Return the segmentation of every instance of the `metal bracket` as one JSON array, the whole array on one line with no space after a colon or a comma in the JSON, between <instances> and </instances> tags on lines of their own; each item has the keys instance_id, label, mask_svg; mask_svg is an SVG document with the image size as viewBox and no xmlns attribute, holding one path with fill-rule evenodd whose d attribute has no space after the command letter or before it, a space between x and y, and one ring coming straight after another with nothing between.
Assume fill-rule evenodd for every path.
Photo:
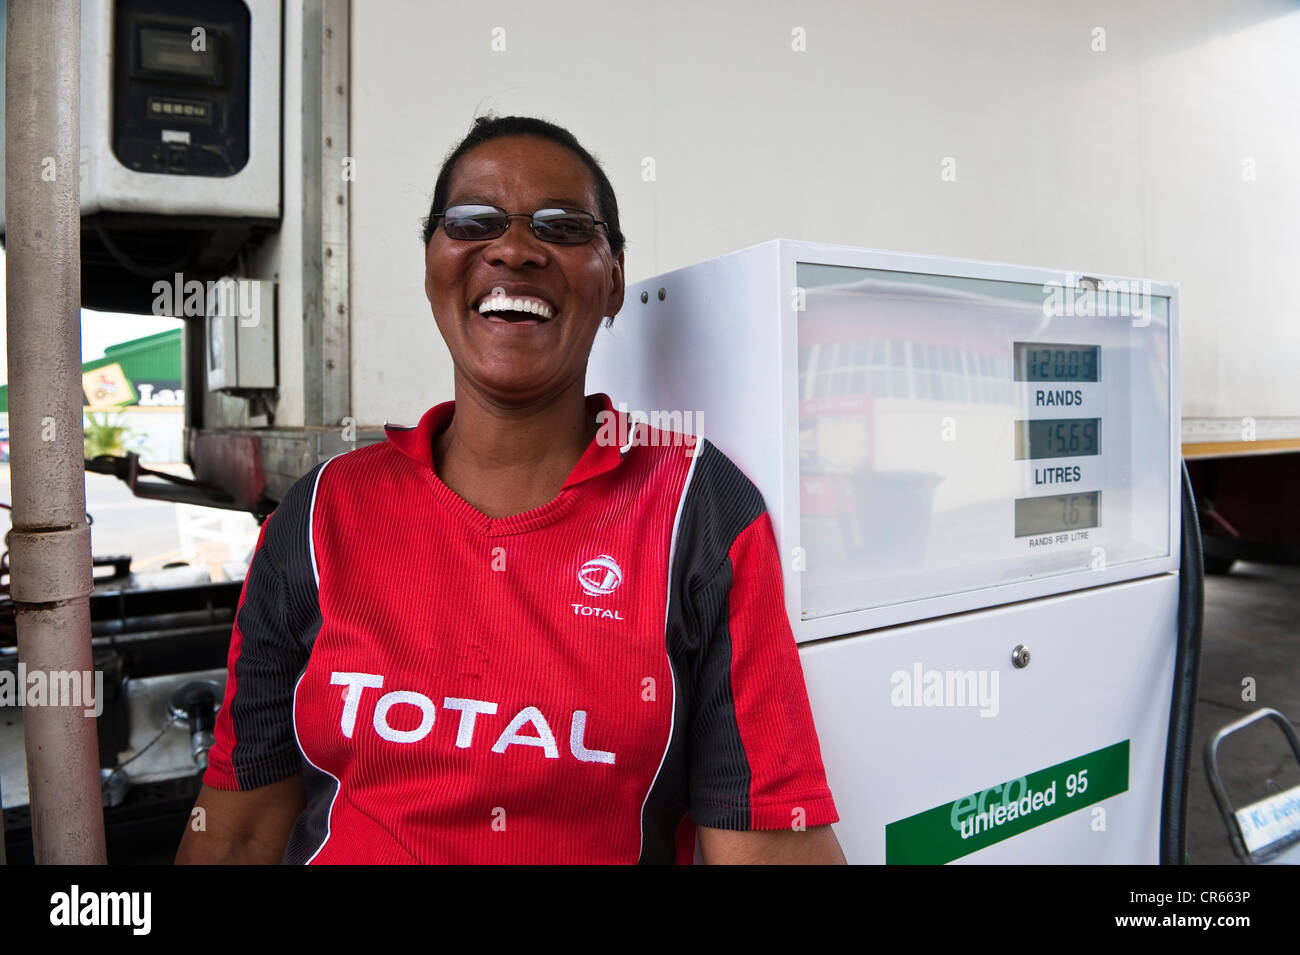
<instances>
[{"instance_id":1,"label":"metal bracket","mask_svg":"<svg viewBox=\"0 0 1300 955\"><path fill-rule=\"evenodd\" d=\"M1300 741L1294 727L1284 715L1275 709L1265 707L1220 729L1206 743L1204 760L1209 784L1227 827L1230 841L1235 854L1244 864L1259 864L1279 855L1283 850L1300 841L1300 832L1295 833L1280 841L1265 847L1257 854L1250 851L1246 845L1234 810L1225 788L1219 771L1217 754L1219 746L1226 737L1261 719L1270 719L1277 723L1282 730L1297 761L1300 762Z\"/></svg>"},{"instance_id":2,"label":"metal bracket","mask_svg":"<svg viewBox=\"0 0 1300 955\"><path fill-rule=\"evenodd\" d=\"M89 524L69 528L43 531L25 531L15 527L9 537L12 598L19 604L56 604L89 597L93 589L93 575Z\"/></svg>"}]
</instances>

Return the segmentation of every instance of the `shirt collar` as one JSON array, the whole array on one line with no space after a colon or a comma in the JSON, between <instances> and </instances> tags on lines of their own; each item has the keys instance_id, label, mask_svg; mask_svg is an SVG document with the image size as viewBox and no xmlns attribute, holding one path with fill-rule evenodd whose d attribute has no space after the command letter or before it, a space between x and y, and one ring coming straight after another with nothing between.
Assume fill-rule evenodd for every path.
<instances>
[{"instance_id":1,"label":"shirt collar","mask_svg":"<svg viewBox=\"0 0 1300 955\"><path fill-rule=\"evenodd\" d=\"M615 410L609 396L603 392L586 396L587 413L603 415L597 419L601 427L570 473L561 489L566 489L612 470L622 460L624 453L617 440L608 440L613 435L622 436L627 434L627 424L611 416L624 414ZM419 467L436 473L433 457L433 438L448 426L454 414L454 400L437 404L426 412L414 428L388 424L384 425L387 440Z\"/></svg>"}]
</instances>

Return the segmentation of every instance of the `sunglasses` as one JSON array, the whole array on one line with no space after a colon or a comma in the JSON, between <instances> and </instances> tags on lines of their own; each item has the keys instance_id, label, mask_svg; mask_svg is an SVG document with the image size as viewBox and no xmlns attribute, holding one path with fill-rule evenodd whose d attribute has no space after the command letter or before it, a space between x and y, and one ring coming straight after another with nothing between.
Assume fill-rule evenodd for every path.
<instances>
[{"instance_id":1,"label":"sunglasses","mask_svg":"<svg viewBox=\"0 0 1300 955\"><path fill-rule=\"evenodd\" d=\"M595 226L607 224L584 212L553 208L540 209L531 214L509 214L498 208L487 205L468 204L449 207L444 213L437 214L434 218L442 220L442 227L448 238L464 240L488 240L500 237L506 232L511 217L529 217L533 235L540 240L550 243L574 245L589 243L597 234Z\"/></svg>"}]
</instances>

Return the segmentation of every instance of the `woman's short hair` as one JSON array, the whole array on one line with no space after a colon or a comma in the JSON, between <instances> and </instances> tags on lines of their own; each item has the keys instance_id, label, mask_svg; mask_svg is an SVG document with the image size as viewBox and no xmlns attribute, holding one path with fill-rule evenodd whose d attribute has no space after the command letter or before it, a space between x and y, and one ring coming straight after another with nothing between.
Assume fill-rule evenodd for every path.
<instances>
[{"instance_id":1,"label":"woman's short hair","mask_svg":"<svg viewBox=\"0 0 1300 955\"><path fill-rule=\"evenodd\" d=\"M617 200L612 186L597 160L583 147L569 131L555 124L534 117L516 116L495 117L490 114L475 119L468 134L445 158L438 176L428 216L423 220L422 239L426 248L436 228L435 215L444 210L450 178L458 159L469 150L488 141L512 135L530 135L547 139L569 149L580 158L589 170L595 183L599 210L596 217L605 222L611 251L615 257L624 250L625 239L619 225Z\"/></svg>"}]
</instances>

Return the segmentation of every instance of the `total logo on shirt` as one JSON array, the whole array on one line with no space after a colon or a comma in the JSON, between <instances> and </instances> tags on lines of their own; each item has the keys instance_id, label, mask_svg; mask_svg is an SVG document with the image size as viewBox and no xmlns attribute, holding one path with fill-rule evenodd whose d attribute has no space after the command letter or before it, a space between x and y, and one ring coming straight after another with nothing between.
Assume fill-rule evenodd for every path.
<instances>
[{"instance_id":1,"label":"total logo on shirt","mask_svg":"<svg viewBox=\"0 0 1300 955\"><path fill-rule=\"evenodd\" d=\"M590 596L607 596L613 593L623 581L623 571L613 557L602 554L585 562L578 571L578 581L583 590ZM624 619L618 610L589 606L578 603L571 603L574 614L580 616L591 616L622 621Z\"/></svg>"},{"instance_id":2,"label":"total logo on shirt","mask_svg":"<svg viewBox=\"0 0 1300 955\"><path fill-rule=\"evenodd\" d=\"M371 723L376 735L390 743L411 744L424 740L434 728L437 707L430 697L416 690L389 690L375 701ZM561 758L555 736L545 715L536 706L524 706L501 732L491 748L492 752L503 755L512 744L541 748L547 759ZM345 738L352 739L356 728L358 715L366 689L385 689L385 675L372 673L333 671L330 676L330 685L343 686L340 731ZM473 747L478 716L497 716L498 702L463 698L443 697L442 710L461 713L454 743L457 748L465 749ZM586 742L588 711L580 709L572 711L569 739L570 753L577 761L615 765L615 752L588 748ZM413 707L421 716L418 726L405 729L392 726L388 712L400 706ZM521 733L522 728L531 725L535 733Z\"/></svg>"}]
</instances>

